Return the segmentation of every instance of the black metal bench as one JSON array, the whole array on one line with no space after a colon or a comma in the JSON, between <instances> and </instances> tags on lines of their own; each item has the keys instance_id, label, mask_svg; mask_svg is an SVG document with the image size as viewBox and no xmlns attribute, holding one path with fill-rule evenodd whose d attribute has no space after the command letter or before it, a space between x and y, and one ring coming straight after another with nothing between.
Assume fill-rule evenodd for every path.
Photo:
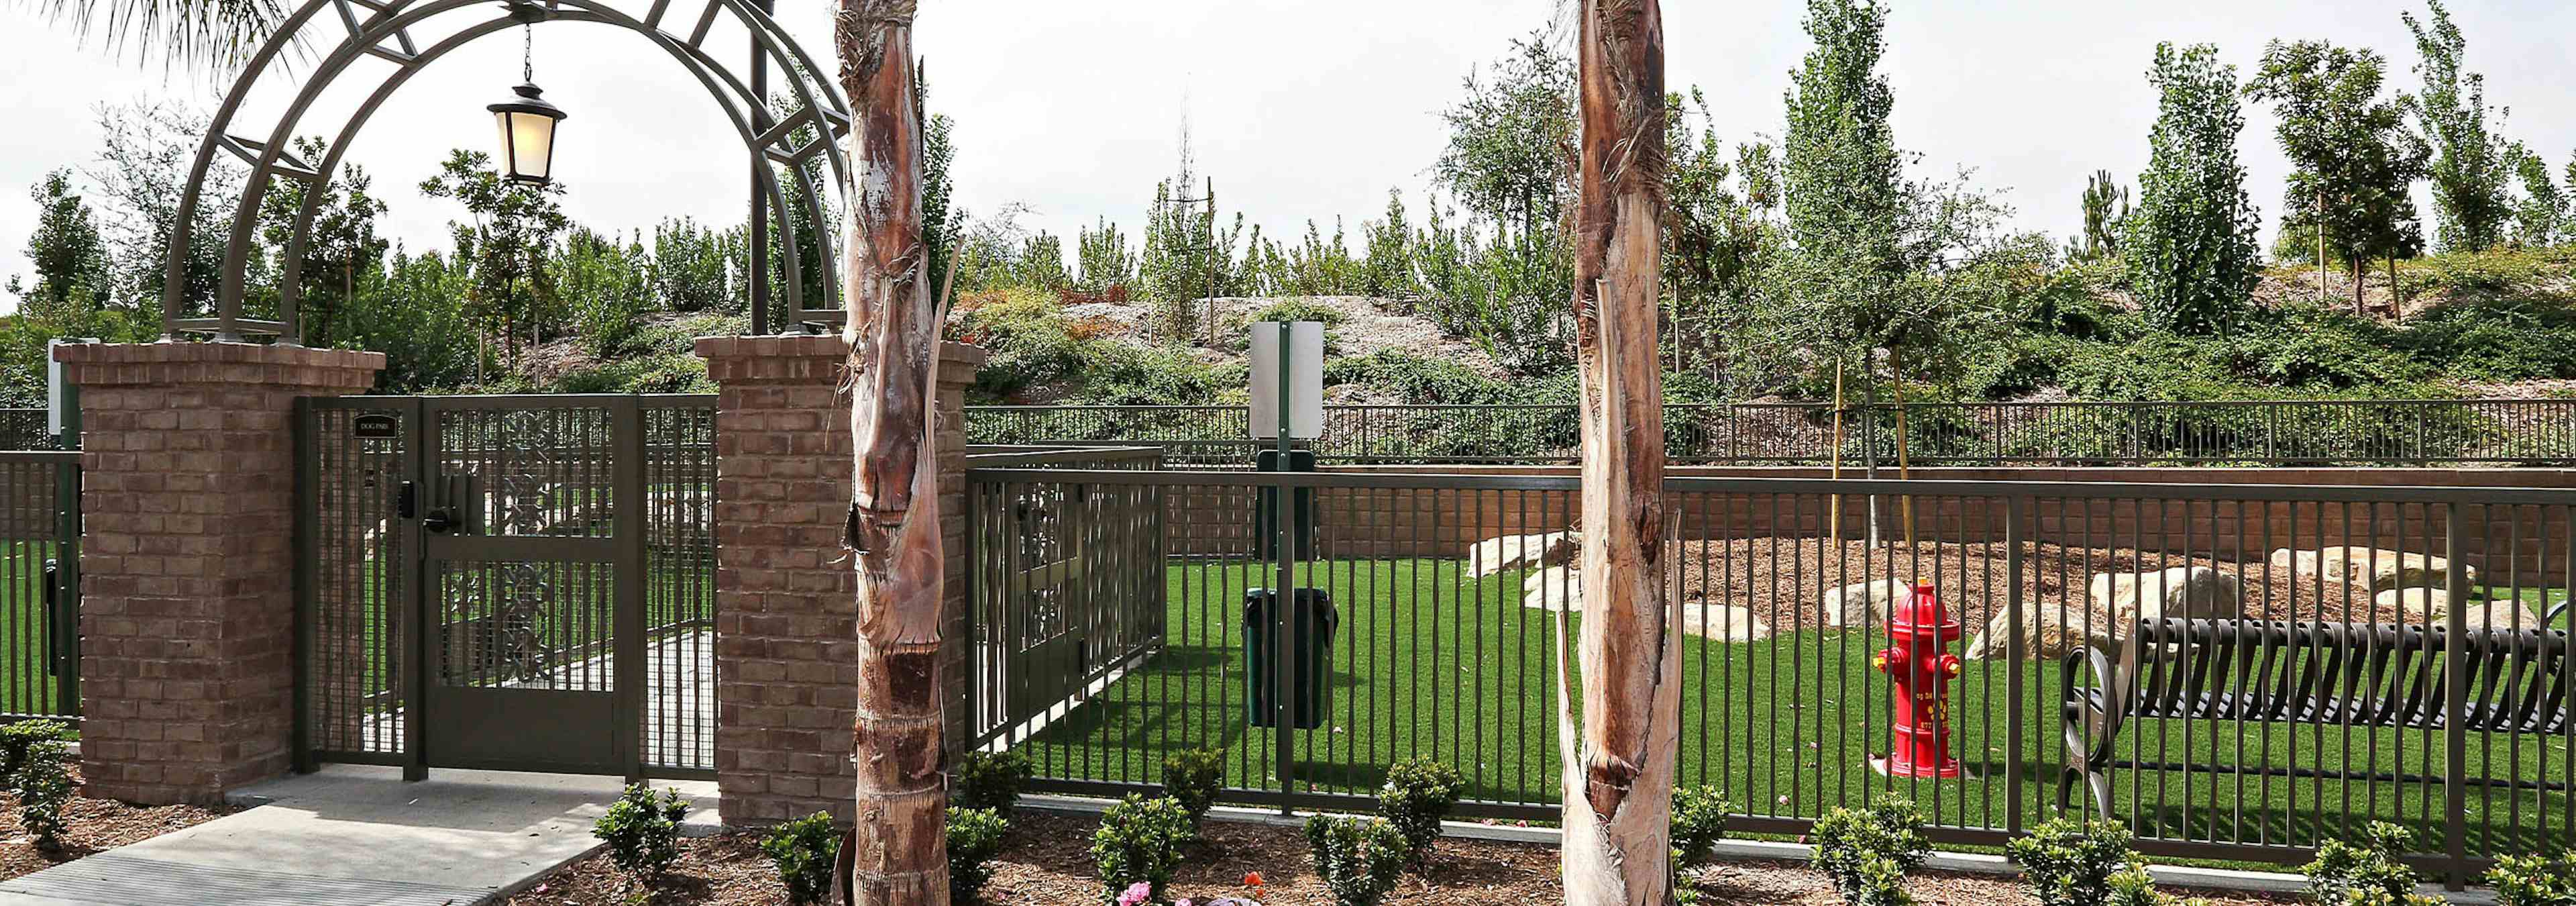
<instances>
[{"instance_id":1,"label":"black metal bench","mask_svg":"<svg viewBox=\"0 0 2576 906\"><path fill-rule=\"evenodd\" d=\"M2074 785L2086 784L2099 814L2112 818L2110 771L2117 769L2245 774L2378 782L2442 783L2449 779L2394 771L2349 771L2308 766L2180 763L2121 759L2115 741L2128 719L2221 720L2446 731L2450 724L2447 626L2163 618L2141 622L2123 645L2117 665L2096 647L2065 656L2061 693L2066 761L2058 792L2060 809L2071 809ZM2466 631L2467 687L2461 724L2465 731L2549 736L2569 732L2569 633L2559 629L2479 628ZM2562 791L2569 785L2541 778L2471 778L2470 784ZM2096 684L2079 687L2078 678L2088 666Z\"/></svg>"}]
</instances>

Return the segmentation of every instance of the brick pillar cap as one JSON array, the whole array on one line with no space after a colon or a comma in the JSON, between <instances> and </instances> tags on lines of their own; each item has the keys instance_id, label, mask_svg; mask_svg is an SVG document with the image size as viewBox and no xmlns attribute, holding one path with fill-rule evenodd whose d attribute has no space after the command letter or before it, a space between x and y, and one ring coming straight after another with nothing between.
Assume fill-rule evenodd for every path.
<instances>
[{"instance_id":1,"label":"brick pillar cap","mask_svg":"<svg viewBox=\"0 0 2576 906\"><path fill-rule=\"evenodd\" d=\"M382 370L387 356L378 352L239 342L162 341L147 343L94 343L58 345L53 348L53 361L70 364L232 363Z\"/></svg>"}]
</instances>

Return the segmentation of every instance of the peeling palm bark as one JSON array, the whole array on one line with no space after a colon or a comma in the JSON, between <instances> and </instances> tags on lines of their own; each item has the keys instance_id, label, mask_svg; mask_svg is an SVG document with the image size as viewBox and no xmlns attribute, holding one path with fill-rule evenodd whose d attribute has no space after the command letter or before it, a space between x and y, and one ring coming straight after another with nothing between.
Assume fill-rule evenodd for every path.
<instances>
[{"instance_id":1,"label":"peeling palm bark","mask_svg":"<svg viewBox=\"0 0 2576 906\"><path fill-rule=\"evenodd\" d=\"M858 680L853 738L856 820L843 852L843 902L863 906L948 904L944 833L943 718L937 666L943 554L937 515L931 408L939 333L933 297L922 270L922 133L911 39L915 0L841 0L835 18L843 86L857 111L850 139L857 172L843 297L848 313L843 335L851 346L843 385L849 395L853 449L853 492L845 540L856 570Z\"/></svg>"},{"instance_id":2,"label":"peeling palm bark","mask_svg":"<svg viewBox=\"0 0 2576 906\"><path fill-rule=\"evenodd\" d=\"M1659 0L1581 0L1579 186L1573 226L1574 299L1581 395L1583 621L1578 654L1581 712L1573 713L1571 695L1560 695L1560 734L1565 782L1563 869L1567 902L1576 906L1659 906L1672 901L1667 828L1678 757L1679 611L1669 607L1662 494L1665 452L1656 336L1666 167L1663 44ZM1560 693L1574 681L1559 667Z\"/></svg>"}]
</instances>

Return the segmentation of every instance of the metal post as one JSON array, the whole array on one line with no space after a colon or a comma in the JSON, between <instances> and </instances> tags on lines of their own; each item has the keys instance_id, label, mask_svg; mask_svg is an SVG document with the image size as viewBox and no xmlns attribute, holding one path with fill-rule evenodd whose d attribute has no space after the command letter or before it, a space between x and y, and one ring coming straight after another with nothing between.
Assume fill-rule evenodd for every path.
<instances>
[{"instance_id":1,"label":"metal post","mask_svg":"<svg viewBox=\"0 0 2576 906\"><path fill-rule=\"evenodd\" d=\"M637 579L646 576L645 435L640 397L626 394L610 406L612 451L611 496L616 574L625 580L613 583L611 673L618 705L611 741L612 754L626 765L629 783L645 780L645 749L642 728L645 713L647 674L646 582Z\"/></svg>"},{"instance_id":2,"label":"metal post","mask_svg":"<svg viewBox=\"0 0 2576 906\"><path fill-rule=\"evenodd\" d=\"M311 741L309 693L313 640L313 617L310 605L320 558L314 554L315 487L312 473L314 420L311 397L298 397L293 404L290 431L292 436L294 509L290 517L295 566L293 570L293 639L291 678L291 765L295 773L312 773L318 769Z\"/></svg>"},{"instance_id":3,"label":"metal post","mask_svg":"<svg viewBox=\"0 0 2576 906\"><path fill-rule=\"evenodd\" d=\"M750 317L746 334L754 336L767 335L769 322L769 213L767 196L762 190L764 170L770 164L759 149L755 149L751 156L751 164L748 266L746 276L749 294ZM751 40L752 57L749 85L756 104L751 117L763 131L770 127L767 104L768 60L760 37L756 33ZM773 13L775 0L756 0L763 14ZM821 140L830 141L827 132Z\"/></svg>"}]
</instances>

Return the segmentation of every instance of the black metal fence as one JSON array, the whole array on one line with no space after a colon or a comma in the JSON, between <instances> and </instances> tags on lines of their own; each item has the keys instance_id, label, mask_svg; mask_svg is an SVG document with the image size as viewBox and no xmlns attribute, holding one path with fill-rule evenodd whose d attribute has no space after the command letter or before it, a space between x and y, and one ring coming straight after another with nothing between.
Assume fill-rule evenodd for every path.
<instances>
[{"instance_id":1,"label":"black metal fence","mask_svg":"<svg viewBox=\"0 0 2576 906\"><path fill-rule=\"evenodd\" d=\"M0 451L0 723L39 717L76 720L79 714L77 606L79 533L79 472L77 451Z\"/></svg>"},{"instance_id":2,"label":"black metal fence","mask_svg":"<svg viewBox=\"0 0 2576 906\"><path fill-rule=\"evenodd\" d=\"M1909 404L1903 410L1906 459L1917 465L2373 465L2463 463L2562 465L2576 462L2576 400L2250 400L2205 402L2034 402ZM1311 445L1327 464L1564 463L1576 458L1576 416L1571 405L1437 406L1327 406L1323 436ZM970 441L989 444L1148 443L1163 446L1177 467L1242 468L1263 444L1248 438L1247 410L1239 406L990 406L968 408ZM1666 408L1667 453L1676 464L1821 465L1832 459L1838 436L1832 405L1824 403L1749 403L1728 405L1673 404ZM1843 414L1838 441L1846 465L1898 462L1898 410L1884 404L1850 406Z\"/></svg>"},{"instance_id":3,"label":"black metal fence","mask_svg":"<svg viewBox=\"0 0 2576 906\"><path fill-rule=\"evenodd\" d=\"M44 408L0 408L0 450L52 450L61 448L58 437L49 431L49 410Z\"/></svg>"},{"instance_id":4,"label":"black metal fence","mask_svg":"<svg viewBox=\"0 0 2576 906\"><path fill-rule=\"evenodd\" d=\"M2292 863L2374 819L2414 828L2424 862L2461 878L2500 855L2559 849L2576 829L2566 599L2576 577L2575 492L2508 489L1680 479L1668 481L1665 559L1684 683L1679 721L1682 783L1716 785L1740 806L1736 826L1751 832L1801 833L1827 809L1900 792L1926 806L1942 841L1992 845L2064 810L2119 818L2157 855ZM1083 592L1094 609L1162 609L1161 635L1118 669L1070 689L1056 677L1006 673L974 695L1054 699L1046 721L1001 722L995 742L1030 754L1046 790L1110 795L1157 785L1163 756L1191 747L1220 750L1233 802L1362 809L1394 760L1426 754L1454 764L1468 779L1467 815L1548 820L1559 802L1554 645L1558 612L1578 626L1583 602L1571 558L1577 484L1564 477L1137 471L1018 467L971 470L976 620L1015 620L1038 608L1013 552L1032 542L1018 501L1107 494L1130 505L1085 525L1082 544L1120 553L1132 579ZM1884 777L1871 766L1891 751L1893 687L1872 658L1892 646L1887 611L1916 581L1928 585L1964 630L1937 651L1963 657L1945 710L1960 777ZM1303 610L1246 606L1276 587L1317 588L1331 599L1331 621L1303 627Z\"/></svg>"}]
</instances>

